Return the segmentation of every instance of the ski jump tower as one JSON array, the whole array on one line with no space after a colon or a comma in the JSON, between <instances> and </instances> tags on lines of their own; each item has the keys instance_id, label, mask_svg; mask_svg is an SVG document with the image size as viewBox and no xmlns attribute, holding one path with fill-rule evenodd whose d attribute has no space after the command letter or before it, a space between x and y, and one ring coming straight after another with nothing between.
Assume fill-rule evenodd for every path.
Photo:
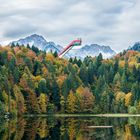
<instances>
[{"instance_id":1,"label":"ski jump tower","mask_svg":"<svg viewBox=\"0 0 140 140\"><path fill-rule=\"evenodd\" d=\"M75 46L80 46L82 44L82 40L80 39L75 39L77 40L73 40L69 45L64 48L65 49L61 51L58 55L59 58L61 58L70 50Z\"/></svg>"}]
</instances>

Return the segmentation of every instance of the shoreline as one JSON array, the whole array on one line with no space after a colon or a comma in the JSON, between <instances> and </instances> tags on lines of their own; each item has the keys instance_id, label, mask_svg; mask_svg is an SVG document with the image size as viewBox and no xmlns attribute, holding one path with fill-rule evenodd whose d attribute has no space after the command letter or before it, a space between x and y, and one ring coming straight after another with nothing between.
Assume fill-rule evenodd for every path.
<instances>
[{"instance_id":1,"label":"shoreline","mask_svg":"<svg viewBox=\"0 0 140 140\"><path fill-rule=\"evenodd\" d=\"M22 116L25 117L47 117L51 116L56 117L140 117L140 114L123 114L119 113L121 114L27 114Z\"/></svg>"},{"instance_id":2,"label":"shoreline","mask_svg":"<svg viewBox=\"0 0 140 140\"><path fill-rule=\"evenodd\" d=\"M81 118L79 117L84 118L91 118L95 117L104 118L102 117L107 118L121 118L125 117L123 118L127 117L125 118L130 117L140 117L140 114L128 114L126 113L122 114L124 113L109 114L110 113L106 114L108 113L104 114L62 114L57 113L55 114L26 114L19 116L14 116L2 115L0 118L0 119L3 118L9 119L10 118L21 118L19 117L27 118L31 118L29 117L33 118L37 117L35 118L42 117L54 117L59 118L57 117L64 118L79 118L77 117Z\"/></svg>"}]
</instances>

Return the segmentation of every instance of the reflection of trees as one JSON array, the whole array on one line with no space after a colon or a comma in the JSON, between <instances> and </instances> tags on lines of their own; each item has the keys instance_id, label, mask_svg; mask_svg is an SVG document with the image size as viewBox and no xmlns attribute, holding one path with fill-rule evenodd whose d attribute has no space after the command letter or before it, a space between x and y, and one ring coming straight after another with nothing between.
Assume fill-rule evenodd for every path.
<instances>
[{"instance_id":1,"label":"reflection of trees","mask_svg":"<svg viewBox=\"0 0 140 140\"><path fill-rule=\"evenodd\" d=\"M92 140L100 139L127 140L135 140L140 138L140 119L138 118L128 118L130 119L124 118L91 118L93 119L87 118L58 118L50 117L48 118L28 118L30 119L19 118L16 120L4 121L0 122L0 140L46 140L44 139L53 140ZM113 125L113 128L107 129L92 129L87 127L93 125L95 126L100 125Z\"/></svg>"},{"instance_id":2,"label":"reflection of trees","mask_svg":"<svg viewBox=\"0 0 140 140\"><path fill-rule=\"evenodd\" d=\"M1 123L0 121L0 140L7 140L8 138L8 123L6 121L6 123L2 121Z\"/></svg>"},{"instance_id":3,"label":"reflection of trees","mask_svg":"<svg viewBox=\"0 0 140 140\"><path fill-rule=\"evenodd\" d=\"M32 118L28 119L30 120L26 120L27 125L26 123L24 134L22 139L25 140L35 140L37 128L38 128L39 123L38 119L36 120L35 120Z\"/></svg>"},{"instance_id":4,"label":"reflection of trees","mask_svg":"<svg viewBox=\"0 0 140 140\"><path fill-rule=\"evenodd\" d=\"M59 121L54 127L50 128L50 134L49 132L50 136L49 135L50 139L51 140L60 140L60 126Z\"/></svg>"},{"instance_id":5,"label":"reflection of trees","mask_svg":"<svg viewBox=\"0 0 140 140\"><path fill-rule=\"evenodd\" d=\"M68 130L69 138L70 140L74 140L76 136L77 132L77 120L75 119L68 119Z\"/></svg>"},{"instance_id":6,"label":"reflection of trees","mask_svg":"<svg viewBox=\"0 0 140 140\"><path fill-rule=\"evenodd\" d=\"M37 136L37 139L41 139L45 138L49 136L49 130L52 125L53 127L53 124L49 126L48 124L51 123L45 118L36 118L38 119L34 118L33 118L26 120L26 124L27 122L25 129L24 135L22 139L24 140L28 139L26 140L35 140Z\"/></svg>"},{"instance_id":7,"label":"reflection of trees","mask_svg":"<svg viewBox=\"0 0 140 140\"><path fill-rule=\"evenodd\" d=\"M16 128L17 134L17 140L21 140L22 136L23 137L25 129L26 122L23 118L19 118L17 122L17 130Z\"/></svg>"},{"instance_id":8,"label":"reflection of trees","mask_svg":"<svg viewBox=\"0 0 140 140\"><path fill-rule=\"evenodd\" d=\"M9 121L5 121L5 119L0 125L1 126L0 129L0 140L11 140L12 137L12 140L17 140L16 137L17 137L16 132L16 120Z\"/></svg>"},{"instance_id":9,"label":"reflection of trees","mask_svg":"<svg viewBox=\"0 0 140 140\"><path fill-rule=\"evenodd\" d=\"M130 127L131 125L131 130L133 135L138 139L140 139L140 118L138 117L132 117L128 119L128 123Z\"/></svg>"},{"instance_id":10,"label":"reflection of trees","mask_svg":"<svg viewBox=\"0 0 140 140\"><path fill-rule=\"evenodd\" d=\"M131 126L130 127L127 123L127 125L125 125L125 129L124 140L135 140L137 139L133 136Z\"/></svg>"},{"instance_id":11,"label":"reflection of trees","mask_svg":"<svg viewBox=\"0 0 140 140\"><path fill-rule=\"evenodd\" d=\"M113 138L113 132L112 128L108 129L102 129L94 128L90 128L86 127L86 128L81 130L78 136L78 139L81 140L88 140L103 139L112 140Z\"/></svg>"},{"instance_id":12,"label":"reflection of trees","mask_svg":"<svg viewBox=\"0 0 140 140\"><path fill-rule=\"evenodd\" d=\"M47 124L47 120L44 118L42 119L40 119L40 121L39 125L37 129L37 132L40 137L40 138L44 138L48 136L49 134L49 129Z\"/></svg>"}]
</instances>

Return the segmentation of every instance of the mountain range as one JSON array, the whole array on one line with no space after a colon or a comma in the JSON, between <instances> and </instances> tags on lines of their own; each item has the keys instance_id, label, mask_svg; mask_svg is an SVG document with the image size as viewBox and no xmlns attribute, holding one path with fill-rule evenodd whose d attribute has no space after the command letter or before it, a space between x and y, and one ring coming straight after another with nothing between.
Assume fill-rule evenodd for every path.
<instances>
[{"instance_id":1,"label":"mountain range","mask_svg":"<svg viewBox=\"0 0 140 140\"><path fill-rule=\"evenodd\" d=\"M132 50L139 51L140 53L140 42L136 42L134 45L129 47L128 50Z\"/></svg>"},{"instance_id":2,"label":"mountain range","mask_svg":"<svg viewBox=\"0 0 140 140\"><path fill-rule=\"evenodd\" d=\"M82 46L82 47L78 49L74 49L74 48L67 53L65 57L75 57L83 59L84 57L89 56L96 56L100 54L98 53L102 53L102 54L104 58L108 58L114 56L116 54L115 51L110 48L110 46L103 46L96 44L90 44L92 45L88 45ZM63 47L53 42L50 42L46 41L46 40L43 36L35 34L34 34L32 35L31 35L27 37L20 39L16 41L11 42L10 45L13 44L17 44L27 46L29 44L30 46L34 45L34 46L39 48L41 50L48 52L52 51L53 53L54 51L61 52L63 49Z\"/></svg>"},{"instance_id":3,"label":"mountain range","mask_svg":"<svg viewBox=\"0 0 140 140\"><path fill-rule=\"evenodd\" d=\"M96 44L92 44L90 45L86 45L79 49L75 49L71 50L70 54L71 56L72 57L77 56L75 57L82 58L83 58L87 56L98 56L100 52L101 54L102 52L103 57L105 58L109 58L115 55L116 54L114 50L113 50L108 46L103 46Z\"/></svg>"}]
</instances>

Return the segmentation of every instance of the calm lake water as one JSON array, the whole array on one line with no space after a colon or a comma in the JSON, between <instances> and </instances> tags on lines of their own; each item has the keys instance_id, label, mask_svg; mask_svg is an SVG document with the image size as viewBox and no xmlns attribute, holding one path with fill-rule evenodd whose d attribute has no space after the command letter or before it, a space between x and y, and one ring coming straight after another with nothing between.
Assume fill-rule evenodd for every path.
<instances>
[{"instance_id":1,"label":"calm lake water","mask_svg":"<svg viewBox=\"0 0 140 140\"><path fill-rule=\"evenodd\" d=\"M17 120L13 120L7 121L6 120L0 121L0 140L139 140L140 138L140 118L136 117L124 118L105 118L98 117L86 118L82 117L68 118L60 118L48 117L46 118L18 118ZM113 126L109 128L100 128L97 126ZM94 128L89 128L89 126L94 126Z\"/></svg>"}]
</instances>

